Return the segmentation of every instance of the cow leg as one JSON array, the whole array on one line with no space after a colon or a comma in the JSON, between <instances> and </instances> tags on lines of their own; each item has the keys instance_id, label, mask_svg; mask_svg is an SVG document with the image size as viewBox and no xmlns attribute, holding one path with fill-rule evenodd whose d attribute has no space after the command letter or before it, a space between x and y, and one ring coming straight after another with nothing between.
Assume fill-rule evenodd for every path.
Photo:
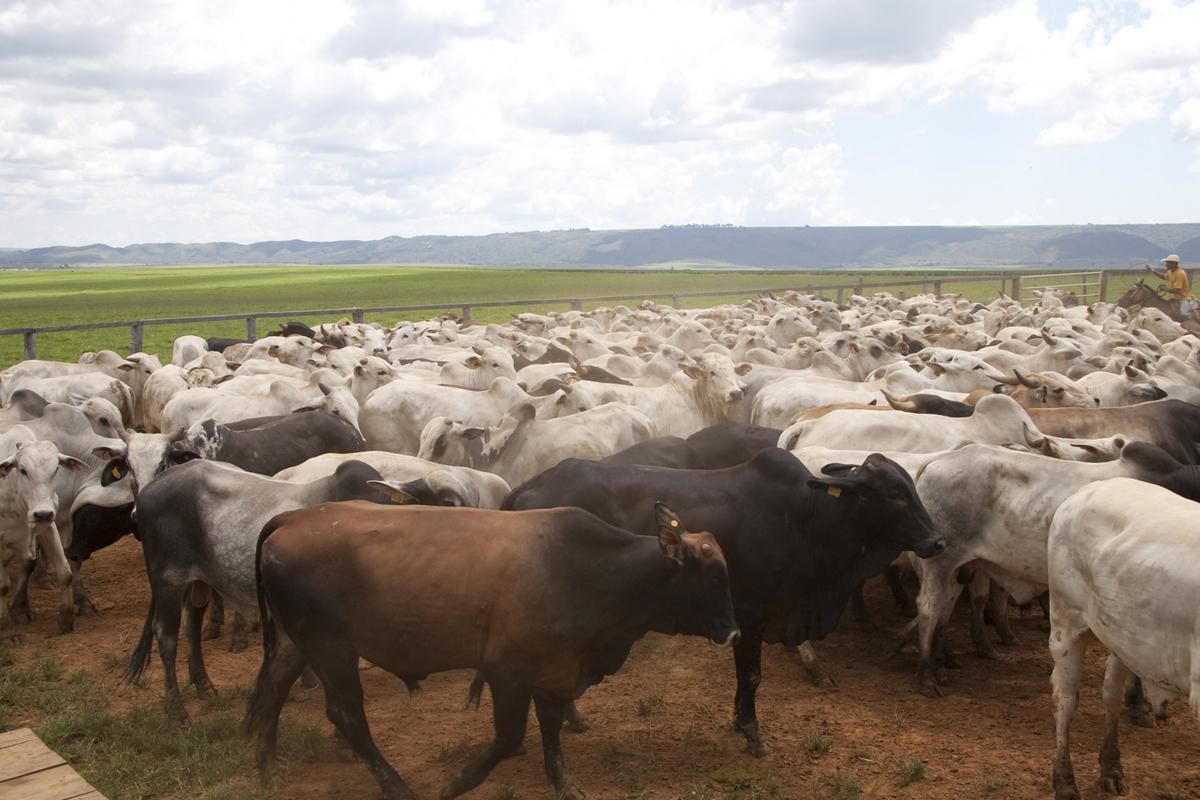
<instances>
[{"instance_id":1,"label":"cow leg","mask_svg":"<svg viewBox=\"0 0 1200 800\"><path fill-rule=\"evenodd\" d=\"M0 545L0 641L14 637L15 633L14 629L15 625L13 618L10 612L10 601L13 589L8 570L8 564L3 562L3 545Z\"/></svg>"},{"instance_id":2,"label":"cow leg","mask_svg":"<svg viewBox=\"0 0 1200 800\"><path fill-rule=\"evenodd\" d=\"M892 594L897 611L910 616L916 614L916 608L914 600L904 583L900 568L890 564L883 572Z\"/></svg>"},{"instance_id":3,"label":"cow leg","mask_svg":"<svg viewBox=\"0 0 1200 800\"><path fill-rule=\"evenodd\" d=\"M569 730L576 733L582 733L587 731L590 727L586 717L583 713L579 711L575 701L569 701L565 707L565 718Z\"/></svg>"},{"instance_id":4,"label":"cow leg","mask_svg":"<svg viewBox=\"0 0 1200 800\"><path fill-rule=\"evenodd\" d=\"M441 799L446 800L462 794L479 785L500 761L517 754L521 748L525 733L530 701L530 692L515 684L489 679L494 709L495 738L487 751L464 767L459 773L448 780L441 793Z\"/></svg>"},{"instance_id":5,"label":"cow leg","mask_svg":"<svg viewBox=\"0 0 1200 800\"><path fill-rule=\"evenodd\" d=\"M1120 758L1118 738L1118 725L1123 704L1125 682L1130 673L1124 664L1114 655L1110 655L1107 663L1103 688L1103 700L1105 705L1106 723L1106 735L1099 755L1100 771L1100 784L1103 791L1109 794L1124 795L1127 789Z\"/></svg>"},{"instance_id":6,"label":"cow leg","mask_svg":"<svg viewBox=\"0 0 1200 800\"><path fill-rule=\"evenodd\" d=\"M317 653L313 654L311 665L323 685L326 698L326 714L339 733L359 758L365 761L379 785L385 800L413 800L413 795L404 781L380 753L371 735L364 708L362 687L358 669L358 656L352 648L336 642L321 642Z\"/></svg>"},{"instance_id":7,"label":"cow leg","mask_svg":"<svg viewBox=\"0 0 1200 800\"><path fill-rule=\"evenodd\" d=\"M998 659L998 654L993 647L987 637L985 627L985 613L988 603L992 581L983 570L976 570L968 589L971 611L970 634L975 647L976 655L986 659Z\"/></svg>"},{"instance_id":8,"label":"cow leg","mask_svg":"<svg viewBox=\"0 0 1200 800\"><path fill-rule=\"evenodd\" d=\"M59 595L58 633L63 634L72 631L74 627L75 608L72 590L73 574L71 567L64 554L57 527L52 524L37 526L37 540L48 563L48 571L52 572Z\"/></svg>"},{"instance_id":9,"label":"cow leg","mask_svg":"<svg viewBox=\"0 0 1200 800\"><path fill-rule=\"evenodd\" d=\"M761 679L761 631L756 629L750 633L743 629L742 637L734 647L735 666L737 679L737 688L735 698L735 714L734 725L747 739L749 752L758 757L766 755L768 749L762 741L756 717L755 698L756 691Z\"/></svg>"},{"instance_id":10,"label":"cow leg","mask_svg":"<svg viewBox=\"0 0 1200 800\"><path fill-rule=\"evenodd\" d=\"M24 560L18 574L16 589L12 604L12 615L16 619L32 622L32 615L28 595L30 578L37 562L33 560Z\"/></svg>"},{"instance_id":11,"label":"cow leg","mask_svg":"<svg viewBox=\"0 0 1200 800\"><path fill-rule=\"evenodd\" d=\"M564 718L564 704L552 700L534 698L534 704L542 738L545 774L553 786L558 800L570 800L578 796L568 785L571 781L568 777L561 748L561 729Z\"/></svg>"},{"instance_id":12,"label":"cow leg","mask_svg":"<svg viewBox=\"0 0 1200 800\"><path fill-rule=\"evenodd\" d=\"M819 688L831 688L837 684L825 670L818 658L813 645L811 641L804 641L795 650L807 675L812 683Z\"/></svg>"},{"instance_id":13,"label":"cow leg","mask_svg":"<svg viewBox=\"0 0 1200 800\"><path fill-rule=\"evenodd\" d=\"M955 601L962 588L954 578L956 566L938 563L926 566L917 600L918 614L917 618L919 659L917 672L922 692L928 696L942 696L943 692L938 685L934 648L937 631L948 622Z\"/></svg>"},{"instance_id":14,"label":"cow leg","mask_svg":"<svg viewBox=\"0 0 1200 800\"><path fill-rule=\"evenodd\" d=\"M245 732L250 735L257 734L257 763L261 780L264 785L269 781L276 760L278 723L281 710L296 679L306 669L304 658L292 642L277 629L278 640L275 648L265 653L254 691L249 700L244 725Z\"/></svg>"},{"instance_id":15,"label":"cow leg","mask_svg":"<svg viewBox=\"0 0 1200 800\"><path fill-rule=\"evenodd\" d=\"M992 624L1002 644L1006 646L1012 646L1018 644L1018 640L1011 628L1009 622L1009 596L1002 586L993 581L989 593L989 603L992 619Z\"/></svg>"},{"instance_id":16,"label":"cow leg","mask_svg":"<svg viewBox=\"0 0 1200 800\"><path fill-rule=\"evenodd\" d=\"M163 667L165 690L164 702L168 714L181 722L186 722L187 716L178 684L176 666L176 658L178 638L182 613L180 592L174 587L167 586L158 591L151 590L159 596L152 598L153 610L153 632L158 646Z\"/></svg>"},{"instance_id":17,"label":"cow leg","mask_svg":"<svg viewBox=\"0 0 1200 800\"><path fill-rule=\"evenodd\" d=\"M211 592L207 584L196 582L191 585L190 593L190 601L186 603L184 610L184 629L188 645L188 657L189 680L195 687L199 696L214 696L216 691L206 671L203 660L201 640L201 628L205 611Z\"/></svg>"},{"instance_id":18,"label":"cow leg","mask_svg":"<svg viewBox=\"0 0 1200 800\"><path fill-rule=\"evenodd\" d=\"M1156 726L1156 722L1151 704L1145 694L1141 679L1133 675L1124 693L1124 698L1128 711L1131 723L1139 727L1147 727L1151 728Z\"/></svg>"},{"instance_id":19,"label":"cow leg","mask_svg":"<svg viewBox=\"0 0 1200 800\"><path fill-rule=\"evenodd\" d=\"M234 619L228 648L229 652L237 653L245 650L248 645L248 626L246 621L239 611L234 610Z\"/></svg>"},{"instance_id":20,"label":"cow leg","mask_svg":"<svg viewBox=\"0 0 1200 800\"><path fill-rule=\"evenodd\" d=\"M220 636L225 614L224 615L225 606L223 596L219 593L213 592L211 603L211 612L203 629L202 636L203 640L213 640Z\"/></svg>"},{"instance_id":21,"label":"cow leg","mask_svg":"<svg viewBox=\"0 0 1200 800\"><path fill-rule=\"evenodd\" d=\"M865 581L861 581L851 595L851 603L853 615L857 625L860 630L869 632L877 630L877 626L873 623L866 605L863 590Z\"/></svg>"},{"instance_id":22,"label":"cow leg","mask_svg":"<svg viewBox=\"0 0 1200 800\"><path fill-rule=\"evenodd\" d=\"M83 561L79 560L69 560L69 562L73 577L72 587L74 608L77 615L84 616L98 613L98 609L88 594L82 580L81 570Z\"/></svg>"},{"instance_id":23,"label":"cow leg","mask_svg":"<svg viewBox=\"0 0 1200 800\"><path fill-rule=\"evenodd\" d=\"M1070 752L1070 723L1078 702L1078 689L1081 677L1086 629L1070 630L1070 624L1056 625L1050 640L1050 648L1054 663L1051 680L1053 696L1056 738L1056 758L1053 773L1053 783L1056 800L1079 800L1080 796L1076 784Z\"/></svg>"}]
</instances>

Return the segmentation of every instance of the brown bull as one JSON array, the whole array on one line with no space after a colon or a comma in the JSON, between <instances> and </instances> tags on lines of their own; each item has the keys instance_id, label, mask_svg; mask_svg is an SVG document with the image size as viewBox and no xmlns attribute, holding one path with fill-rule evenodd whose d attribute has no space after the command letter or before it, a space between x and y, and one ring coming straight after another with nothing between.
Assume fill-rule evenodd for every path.
<instances>
[{"instance_id":1,"label":"brown bull","mask_svg":"<svg viewBox=\"0 0 1200 800\"><path fill-rule=\"evenodd\" d=\"M490 747L447 782L441 797L454 797L480 784L499 761L520 751L532 697L541 730L546 774L558 793L570 791L559 742L566 704L621 667L634 643L648 631L705 635L721 646L738 639L724 555L710 533L685 533L676 515L660 503L656 507L658 539L634 535L577 508L515 512L419 507L386 507L347 501L280 514L265 526L260 536L256 564L265 656L246 715L246 731L258 734L258 762L264 778L274 758L279 713L289 689L307 662L324 686L328 718L369 767L388 800L411 799L411 790L377 750L367 726L357 665L360 656L400 677L411 687L430 673L476 667L492 690L495 738Z\"/></svg>"}]
</instances>

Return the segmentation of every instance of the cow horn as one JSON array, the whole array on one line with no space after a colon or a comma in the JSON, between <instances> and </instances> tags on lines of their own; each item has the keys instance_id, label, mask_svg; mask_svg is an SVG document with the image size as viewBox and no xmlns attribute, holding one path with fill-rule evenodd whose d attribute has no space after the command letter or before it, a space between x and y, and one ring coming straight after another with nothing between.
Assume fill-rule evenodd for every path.
<instances>
[{"instance_id":1,"label":"cow horn","mask_svg":"<svg viewBox=\"0 0 1200 800\"><path fill-rule=\"evenodd\" d=\"M1049 334L1045 329L1042 329L1040 334L1044 341L1049 345L1054 346L1058 344L1058 339Z\"/></svg>"},{"instance_id":2,"label":"cow horn","mask_svg":"<svg viewBox=\"0 0 1200 800\"><path fill-rule=\"evenodd\" d=\"M908 412L917 412L917 403L909 398L898 398L894 396L886 390L881 391L890 406L896 410Z\"/></svg>"},{"instance_id":3,"label":"cow horn","mask_svg":"<svg viewBox=\"0 0 1200 800\"><path fill-rule=\"evenodd\" d=\"M1034 449L1039 450L1048 455L1052 454L1053 450L1050 439L1036 430L1027 423L1023 425L1023 435L1027 446Z\"/></svg>"},{"instance_id":4,"label":"cow horn","mask_svg":"<svg viewBox=\"0 0 1200 800\"><path fill-rule=\"evenodd\" d=\"M1026 375L1022 375L1017 369L1014 369L1014 374L1020 383L1022 385L1028 388L1037 388L1042 384Z\"/></svg>"},{"instance_id":5,"label":"cow horn","mask_svg":"<svg viewBox=\"0 0 1200 800\"><path fill-rule=\"evenodd\" d=\"M187 431L187 427L179 427L168 434L168 443L175 443L181 441L185 436Z\"/></svg>"}]
</instances>

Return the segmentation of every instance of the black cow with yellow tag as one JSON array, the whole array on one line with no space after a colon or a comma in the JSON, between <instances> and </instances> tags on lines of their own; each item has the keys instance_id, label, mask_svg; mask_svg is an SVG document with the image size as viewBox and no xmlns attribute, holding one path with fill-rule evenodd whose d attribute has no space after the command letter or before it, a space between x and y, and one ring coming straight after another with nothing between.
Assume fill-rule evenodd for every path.
<instances>
[{"instance_id":1,"label":"black cow with yellow tag","mask_svg":"<svg viewBox=\"0 0 1200 800\"><path fill-rule=\"evenodd\" d=\"M720 470L689 470L606 463L569 459L511 491L501 508L516 510L569 506L580 507L615 525L645 535L657 535L656 501L677 509L684 528L712 532L727 558L735 613L743 637L735 647L736 672L735 724L745 734L755 755L765 753L755 713L755 693L760 680L760 657L762 642L792 645L823 638L834 629L852 592L867 578L881 573L902 551L911 550L922 558L939 554L945 546L917 494L912 478L895 462L879 454L870 454L861 465L829 464L816 476L788 451L770 447L743 464Z\"/></svg>"}]
</instances>

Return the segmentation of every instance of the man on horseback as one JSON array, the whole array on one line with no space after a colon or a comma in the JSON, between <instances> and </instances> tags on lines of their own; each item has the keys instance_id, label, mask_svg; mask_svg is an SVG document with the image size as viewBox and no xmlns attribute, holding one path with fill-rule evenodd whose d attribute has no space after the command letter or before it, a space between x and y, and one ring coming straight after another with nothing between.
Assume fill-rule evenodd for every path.
<instances>
[{"instance_id":1,"label":"man on horseback","mask_svg":"<svg viewBox=\"0 0 1200 800\"><path fill-rule=\"evenodd\" d=\"M1187 274L1180 266L1180 256L1172 254L1161 260L1168 268L1165 273L1146 265L1145 269L1167 282L1167 289L1171 299L1177 303L1177 313L1180 320L1192 320L1195 306L1195 299L1190 290Z\"/></svg>"}]
</instances>

